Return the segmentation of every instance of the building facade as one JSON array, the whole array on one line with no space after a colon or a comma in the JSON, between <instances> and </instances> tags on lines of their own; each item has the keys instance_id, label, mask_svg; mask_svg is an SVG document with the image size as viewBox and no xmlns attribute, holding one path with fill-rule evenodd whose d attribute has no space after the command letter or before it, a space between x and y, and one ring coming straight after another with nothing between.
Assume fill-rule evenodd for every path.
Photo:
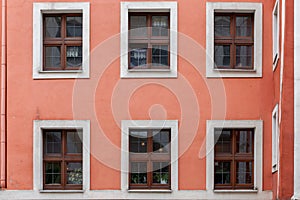
<instances>
[{"instance_id":1,"label":"building facade","mask_svg":"<svg viewBox=\"0 0 300 200\"><path fill-rule=\"evenodd\" d=\"M1 184L0 199L300 199L300 156L299 89L300 72L297 68L300 46L299 2L291 0L179 0L175 1L71 0L60 1L56 0L2 0L1 19L1 127L0 168Z\"/></svg>"}]
</instances>

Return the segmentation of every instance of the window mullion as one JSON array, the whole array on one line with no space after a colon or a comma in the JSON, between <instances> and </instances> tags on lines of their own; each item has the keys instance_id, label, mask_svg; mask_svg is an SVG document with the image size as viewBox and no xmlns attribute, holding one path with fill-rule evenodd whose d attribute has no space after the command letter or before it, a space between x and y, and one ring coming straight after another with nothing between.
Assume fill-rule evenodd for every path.
<instances>
[{"instance_id":1,"label":"window mullion","mask_svg":"<svg viewBox=\"0 0 300 200\"><path fill-rule=\"evenodd\" d=\"M66 67L66 49L65 45L66 33L66 17L64 14L62 17L61 28L62 44L61 57L62 57L61 59L62 67L63 71Z\"/></svg>"},{"instance_id":2,"label":"window mullion","mask_svg":"<svg viewBox=\"0 0 300 200\"><path fill-rule=\"evenodd\" d=\"M62 132L62 174L63 172L62 176L63 182L62 180L63 189L65 189L66 185L66 173L67 175L66 170L65 156L66 150L66 132L64 129Z\"/></svg>"},{"instance_id":3,"label":"window mullion","mask_svg":"<svg viewBox=\"0 0 300 200\"><path fill-rule=\"evenodd\" d=\"M236 185L236 175L237 177L236 170L236 163L235 159L236 149L236 131L234 130L232 130L232 142L233 140L232 151L233 149L232 156L233 156L232 159L232 176L233 174L232 178L233 176L232 185L233 189L235 189Z\"/></svg>"}]
</instances>

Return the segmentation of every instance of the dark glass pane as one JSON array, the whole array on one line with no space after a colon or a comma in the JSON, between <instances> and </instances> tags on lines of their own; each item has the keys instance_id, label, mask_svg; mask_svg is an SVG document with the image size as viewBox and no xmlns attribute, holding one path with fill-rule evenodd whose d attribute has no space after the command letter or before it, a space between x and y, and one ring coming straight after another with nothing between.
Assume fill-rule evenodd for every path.
<instances>
[{"instance_id":1,"label":"dark glass pane","mask_svg":"<svg viewBox=\"0 0 300 200\"><path fill-rule=\"evenodd\" d=\"M169 17L167 16L152 16L152 35L155 36L168 36L169 21Z\"/></svg>"},{"instance_id":2,"label":"dark glass pane","mask_svg":"<svg viewBox=\"0 0 300 200\"><path fill-rule=\"evenodd\" d=\"M230 178L231 178L230 170L231 166L231 163L229 162L222 162L216 161L215 164L215 179L214 177L215 184L230 184L231 182Z\"/></svg>"},{"instance_id":3,"label":"dark glass pane","mask_svg":"<svg viewBox=\"0 0 300 200\"><path fill-rule=\"evenodd\" d=\"M67 67L80 67L82 64L82 46L67 46L67 50L66 54L67 58Z\"/></svg>"},{"instance_id":4,"label":"dark glass pane","mask_svg":"<svg viewBox=\"0 0 300 200\"><path fill-rule=\"evenodd\" d=\"M67 134L67 153L82 153L82 131L74 131L72 132L68 131Z\"/></svg>"},{"instance_id":5,"label":"dark glass pane","mask_svg":"<svg viewBox=\"0 0 300 200\"><path fill-rule=\"evenodd\" d=\"M138 67L146 67L147 61L147 44L131 44L130 47L130 68Z\"/></svg>"},{"instance_id":6,"label":"dark glass pane","mask_svg":"<svg viewBox=\"0 0 300 200\"><path fill-rule=\"evenodd\" d=\"M216 154L223 153L232 153L231 132L232 131L226 130L215 130L215 142L216 140L215 148L215 152Z\"/></svg>"},{"instance_id":7,"label":"dark glass pane","mask_svg":"<svg viewBox=\"0 0 300 200\"><path fill-rule=\"evenodd\" d=\"M58 162L49 162L45 163L45 184L61 184L61 164Z\"/></svg>"},{"instance_id":8,"label":"dark glass pane","mask_svg":"<svg viewBox=\"0 0 300 200\"><path fill-rule=\"evenodd\" d=\"M67 25L67 37L82 37L82 17L78 16L79 17L66 17Z\"/></svg>"},{"instance_id":9,"label":"dark glass pane","mask_svg":"<svg viewBox=\"0 0 300 200\"><path fill-rule=\"evenodd\" d=\"M237 17L236 18L236 34L237 36L248 37L252 35L252 26L251 17L249 16L239 16Z\"/></svg>"},{"instance_id":10,"label":"dark glass pane","mask_svg":"<svg viewBox=\"0 0 300 200\"><path fill-rule=\"evenodd\" d=\"M252 65L252 46L236 46L236 67L251 67Z\"/></svg>"},{"instance_id":11,"label":"dark glass pane","mask_svg":"<svg viewBox=\"0 0 300 200\"><path fill-rule=\"evenodd\" d=\"M237 162L236 165L236 183L239 184L251 184L252 182L252 162Z\"/></svg>"},{"instance_id":12,"label":"dark glass pane","mask_svg":"<svg viewBox=\"0 0 300 200\"><path fill-rule=\"evenodd\" d=\"M230 16L215 16L214 21L214 32L215 36L230 36Z\"/></svg>"},{"instance_id":13,"label":"dark glass pane","mask_svg":"<svg viewBox=\"0 0 300 200\"><path fill-rule=\"evenodd\" d=\"M137 153L146 153L147 151L147 131L130 131L129 143L130 152Z\"/></svg>"},{"instance_id":14,"label":"dark glass pane","mask_svg":"<svg viewBox=\"0 0 300 200\"><path fill-rule=\"evenodd\" d=\"M130 16L130 31L129 36L132 37L143 37L147 36L147 17L145 16Z\"/></svg>"},{"instance_id":15,"label":"dark glass pane","mask_svg":"<svg viewBox=\"0 0 300 200\"><path fill-rule=\"evenodd\" d=\"M45 25L46 29L45 31L46 37L56 38L61 37L61 17L45 17Z\"/></svg>"},{"instance_id":16,"label":"dark glass pane","mask_svg":"<svg viewBox=\"0 0 300 200\"><path fill-rule=\"evenodd\" d=\"M217 67L230 67L230 46L228 45L215 45L214 52L214 57L215 63Z\"/></svg>"},{"instance_id":17,"label":"dark glass pane","mask_svg":"<svg viewBox=\"0 0 300 200\"><path fill-rule=\"evenodd\" d=\"M169 60L168 49L168 45L153 45L152 48L152 65L155 66L169 66Z\"/></svg>"},{"instance_id":18,"label":"dark glass pane","mask_svg":"<svg viewBox=\"0 0 300 200\"><path fill-rule=\"evenodd\" d=\"M82 163L80 162L72 162L67 163L67 184L80 184L81 186L83 178L82 173Z\"/></svg>"},{"instance_id":19,"label":"dark glass pane","mask_svg":"<svg viewBox=\"0 0 300 200\"><path fill-rule=\"evenodd\" d=\"M133 184L146 184L147 182L147 162L131 162L130 181Z\"/></svg>"},{"instance_id":20,"label":"dark glass pane","mask_svg":"<svg viewBox=\"0 0 300 200\"><path fill-rule=\"evenodd\" d=\"M171 132L162 130L163 131L153 131L153 151L156 153L165 153L169 152L169 150L170 144L169 146L170 140L170 133Z\"/></svg>"},{"instance_id":21,"label":"dark glass pane","mask_svg":"<svg viewBox=\"0 0 300 200\"><path fill-rule=\"evenodd\" d=\"M169 182L169 163L167 162L154 162L153 165L153 183L162 184L168 184Z\"/></svg>"},{"instance_id":22,"label":"dark glass pane","mask_svg":"<svg viewBox=\"0 0 300 200\"><path fill-rule=\"evenodd\" d=\"M251 153L253 149L253 131L249 130L240 130L236 135L236 148L237 153Z\"/></svg>"},{"instance_id":23,"label":"dark glass pane","mask_svg":"<svg viewBox=\"0 0 300 200\"><path fill-rule=\"evenodd\" d=\"M61 138L61 132L57 131L48 131L46 132L45 133L45 144L44 149L46 154L61 153L61 145L62 147Z\"/></svg>"},{"instance_id":24,"label":"dark glass pane","mask_svg":"<svg viewBox=\"0 0 300 200\"><path fill-rule=\"evenodd\" d=\"M46 53L45 51L45 57L46 67L56 67L60 68L61 66L61 50L59 46L53 46L49 47L46 47L45 49Z\"/></svg>"}]
</instances>

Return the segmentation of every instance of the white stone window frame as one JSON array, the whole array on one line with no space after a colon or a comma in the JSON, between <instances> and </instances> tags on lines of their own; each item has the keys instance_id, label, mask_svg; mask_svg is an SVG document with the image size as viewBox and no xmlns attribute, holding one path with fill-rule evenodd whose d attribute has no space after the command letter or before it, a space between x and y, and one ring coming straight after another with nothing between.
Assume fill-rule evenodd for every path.
<instances>
[{"instance_id":1,"label":"white stone window frame","mask_svg":"<svg viewBox=\"0 0 300 200\"><path fill-rule=\"evenodd\" d=\"M90 74L90 60L89 56L90 48L90 2L67 2L69 3L53 2L42 3L33 3L33 79L49 79L72 78L89 78ZM43 70L43 14L49 14L49 13L53 14L60 13L82 13L83 26L82 45L82 70L67 70L47 71Z\"/></svg>"},{"instance_id":2,"label":"white stone window frame","mask_svg":"<svg viewBox=\"0 0 300 200\"><path fill-rule=\"evenodd\" d=\"M278 161L279 143L279 122L278 109L278 105L277 103L272 112L272 173L276 172L278 169Z\"/></svg>"},{"instance_id":3,"label":"white stone window frame","mask_svg":"<svg viewBox=\"0 0 300 200\"><path fill-rule=\"evenodd\" d=\"M206 185L206 189L211 192L238 192L236 193L245 192L247 193L252 192L262 192L263 160L263 120L207 120L206 127ZM252 190L249 189L243 190L238 189L234 190L214 190L214 145L215 129L219 128L254 128L254 189Z\"/></svg>"},{"instance_id":4,"label":"white stone window frame","mask_svg":"<svg viewBox=\"0 0 300 200\"><path fill-rule=\"evenodd\" d=\"M262 30L262 3L256 3L234 2L207 2L206 5L206 77L210 78L235 77L262 77ZM216 69L214 61L214 13L254 13L254 58L253 69L246 70L238 69Z\"/></svg>"},{"instance_id":5,"label":"white stone window frame","mask_svg":"<svg viewBox=\"0 0 300 200\"><path fill-rule=\"evenodd\" d=\"M279 8L280 8L279 2L280 1L276 0L273 10L272 15L272 30L273 48L273 71L275 71L280 56L279 51L279 43L280 45L279 38L280 20Z\"/></svg>"},{"instance_id":6,"label":"white stone window frame","mask_svg":"<svg viewBox=\"0 0 300 200\"><path fill-rule=\"evenodd\" d=\"M178 191L178 120L122 120L121 125L121 190L124 192L171 192ZM164 128L170 128L171 130L171 186L171 190L154 190L150 189L140 190L129 190L129 132L130 129L155 129L157 128L159 129Z\"/></svg>"},{"instance_id":7,"label":"white stone window frame","mask_svg":"<svg viewBox=\"0 0 300 200\"><path fill-rule=\"evenodd\" d=\"M90 120L34 120L33 123L33 186L34 190L43 193L54 193L65 192L63 193L85 192L90 190ZM82 175L83 173L83 179L82 190L43 190L43 129L81 129L83 134L82 139L83 147L82 158L83 170Z\"/></svg>"},{"instance_id":8,"label":"white stone window frame","mask_svg":"<svg viewBox=\"0 0 300 200\"><path fill-rule=\"evenodd\" d=\"M121 53L120 58L120 77L123 78L177 78L177 32L178 28L177 15L177 2L168 1L168 2L163 1L163 2L120 2L121 12L121 22L120 49ZM129 17L128 16L129 12L163 12L170 13L170 69L145 69L133 70L128 68L129 65L128 60L128 54L129 50L128 45L128 37L129 27L128 28Z\"/></svg>"}]
</instances>

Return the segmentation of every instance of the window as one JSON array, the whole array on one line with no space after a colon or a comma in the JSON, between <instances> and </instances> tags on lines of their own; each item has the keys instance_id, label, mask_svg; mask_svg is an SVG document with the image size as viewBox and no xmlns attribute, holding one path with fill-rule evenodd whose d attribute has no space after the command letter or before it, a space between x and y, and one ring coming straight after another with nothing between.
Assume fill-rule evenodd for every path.
<instances>
[{"instance_id":1,"label":"window","mask_svg":"<svg viewBox=\"0 0 300 200\"><path fill-rule=\"evenodd\" d=\"M148 191L158 191L163 192L178 191L178 120L122 120L122 139L121 170L122 171L121 178L121 187L122 191L138 192L147 190Z\"/></svg>"},{"instance_id":2,"label":"window","mask_svg":"<svg viewBox=\"0 0 300 200\"><path fill-rule=\"evenodd\" d=\"M45 129L47 130L43 130L43 144L44 180L44 189L51 189L68 190L73 189L82 190L82 179L83 181L82 172L82 130L49 130Z\"/></svg>"},{"instance_id":3,"label":"window","mask_svg":"<svg viewBox=\"0 0 300 200\"><path fill-rule=\"evenodd\" d=\"M169 69L169 13L129 13L129 65L129 69Z\"/></svg>"},{"instance_id":4,"label":"window","mask_svg":"<svg viewBox=\"0 0 300 200\"><path fill-rule=\"evenodd\" d=\"M217 192L262 192L262 168L263 158L262 144L263 136L262 132L263 128L263 123L259 120L207 120L206 135L206 182L208 191Z\"/></svg>"},{"instance_id":5,"label":"window","mask_svg":"<svg viewBox=\"0 0 300 200\"><path fill-rule=\"evenodd\" d=\"M44 46L44 70L77 70L81 69L82 63L82 14L44 14L44 38L43 42Z\"/></svg>"},{"instance_id":6,"label":"window","mask_svg":"<svg viewBox=\"0 0 300 200\"><path fill-rule=\"evenodd\" d=\"M50 2L36 3L33 4L33 79L72 78L89 78L89 54L90 50L89 43L89 36L90 32L89 23L89 2L67 2L69 3L56 2L48 3Z\"/></svg>"},{"instance_id":7,"label":"window","mask_svg":"<svg viewBox=\"0 0 300 200\"><path fill-rule=\"evenodd\" d=\"M279 133L278 116L278 103L273 110L272 115L272 172L274 172L278 170L278 160L279 142Z\"/></svg>"},{"instance_id":8,"label":"window","mask_svg":"<svg viewBox=\"0 0 300 200\"><path fill-rule=\"evenodd\" d=\"M121 53L120 68L121 66L120 74L121 78L152 78L177 77L177 2L121 2Z\"/></svg>"},{"instance_id":9,"label":"window","mask_svg":"<svg viewBox=\"0 0 300 200\"><path fill-rule=\"evenodd\" d=\"M253 189L253 185L254 179L253 175L254 163L254 129L215 129L215 138L216 142L215 146L214 169L214 189Z\"/></svg>"},{"instance_id":10,"label":"window","mask_svg":"<svg viewBox=\"0 0 300 200\"><path fill-rule=\"evenodd\" d=\"M279 5L278 0L277 0L274 7L273 12L273 69L274 71L277 65L277 62L279 58Z\"/></svg>"},{"instance_id":11,"label":"window","mask_svg":"<svg viewBox=\"0 0 300 200\"><path fill-rule=\"evenodd\" d=\"M34 155L33 164L34 190L42 192L57 192L61 191L68 192L84 192L89 190L90 186L90 122L87 120L34 120L33 139L33 149Z\"/></svg>"},{"instance_id":12,"label":"window","mask_svg":"<svg viewBox=\"0 0 300 200\"><path fill-rule=\"evenodd\" d=\"M206 50L207 54L206 61L206 77L262 77L262 3L216 2L206 2Z\"/></svg>"},{"instance_id":13,"label":"window","mask_svg":"<svg viewBox=\"0 0 300 200\"><path fill-rule=\"evenodd\" d=\"M253 69L253 46L254 42L253 37L253 28L254 14L237 14L215 13L214 20L214 38L215 42L214 51L214 55L215 67L221 69Z\"/></svg>"},{"instance_id":14,"label":"window","mask_svg":"<svg viewBox=\"0 0 300 200\"><path fill-rule=\"evenodd\" d=\"M170 163L171 159L170 144L170 129L153 129L137 130L131 129L129 139L129 149L130 153L129 157L130 161L129 185L129 189L170 189L170 178L171 170Z\"/></svg>"}]
</instances>

